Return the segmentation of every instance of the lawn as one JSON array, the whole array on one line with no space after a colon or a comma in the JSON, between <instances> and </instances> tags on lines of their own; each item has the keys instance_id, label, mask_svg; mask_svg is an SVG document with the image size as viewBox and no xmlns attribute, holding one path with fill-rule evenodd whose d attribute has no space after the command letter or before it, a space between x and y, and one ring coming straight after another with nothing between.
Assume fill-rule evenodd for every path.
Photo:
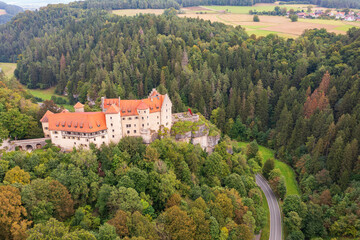
<instances>
[{"instance_id":1,"label":"lawn","mask_svg":"<svg viewBox=\"0 0 360 240\"><path fill-rule=\"evenodd\" d=\"M260 240L268 240L270 235L270 216L269 207L266 198L265 194L264 194L261 189L262 194L263 202L262 201L263 209L264 209L266 213L267 219L266 225L264 227L261 232L261 236Z\"/></svg>"},{"instance_id":2,"label":"lawn","mask_svg":"<svg viewBox=\"0 0 360 240\"><path fill-rule=\"evenodd\" d=\"M40 89L28 89L29 92L34 96L40 98L44 100L50 100L53 95L57 97L60 97L67 100L67 98L63 96L58 95L54 93L55 87L53 87L51 88L42 90ZM74 111L74 109L72 105L71 105L63 104L65 105L60 105L62 106L70 111Z\"/></svg>"},{"instance_id":3,"label":"lawn","mask_svg":"<svg viewBox=\"0 0 360 240\"><path fill-rule=\"evenodd\" d=\"M291 195L293 194L300 195L298 186L295 178L295 174L293 170L290 166L285 163L278 160L274 158L274 154L274 150L264 147L259 145L259 150L262 154L265 163L265 161L270 158L273 158L275 159L275 168L279 168L282 174L285 178L285 181L287 189L287 195ZM245 147L248 143L243 142L239 142L238 145L241 147Z\"/></svg>"},{"instance_id":4,"label":"lawn","mask_svg":"<svg viewBox=\"0 0 360 240\"><path fill-rule=\"evenodd\" d=\"M16 68L16 63L8 63L0 62L0 67L4 73L5 75L6 76L12 78L10 77L14 76L14 71Z\"/></svg>"}]
</instances>

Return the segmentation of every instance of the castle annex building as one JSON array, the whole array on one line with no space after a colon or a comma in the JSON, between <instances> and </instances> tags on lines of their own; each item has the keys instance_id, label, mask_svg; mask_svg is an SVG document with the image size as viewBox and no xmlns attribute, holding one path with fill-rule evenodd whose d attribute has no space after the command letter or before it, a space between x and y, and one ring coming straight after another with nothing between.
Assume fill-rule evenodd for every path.
<instances>
[{"instance_id":1,"label":"castle annex building","mask_svg":"<svg viewBox=\"0 0 360 240\"><path fill-rule=\"evenodd\" d=\"M85 112L82 104L78 102L74 107L76 112L69 112L66 110L60 113L53 113L48 110L41 120L42 125L45 137L51 138L53 144L67 150L71 150L75 147L79 147L88 148L90 143L94 143L98 148L103 144L115 143L119 142L122 137L127 136L142 137L146 143L150 143L154 134L162 127L170 129L172 125L172 104L168 95L161 95L154 88L147 98L140 100L131 100L111 99L101 98L101 104L102 112Z\"/></svg>"}]
</instances>

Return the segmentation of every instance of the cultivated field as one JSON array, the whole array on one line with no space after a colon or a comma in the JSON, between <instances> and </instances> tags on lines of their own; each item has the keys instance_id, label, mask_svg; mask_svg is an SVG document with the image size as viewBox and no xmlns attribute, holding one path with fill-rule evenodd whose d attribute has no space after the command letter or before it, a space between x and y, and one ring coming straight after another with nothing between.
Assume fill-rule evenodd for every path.
<instances>
[{"instance_id":1,"label":"cultivated field","mask_svg":"<svg viewBox=\"0 0 360 240\"><path fill-rule=\"evenodd\" d=\"M16 63L4 63L0 62L0 67L2 70L3 73L4 71L5 76L10 77L12 77L14 75L14 71L16 68Z\"/></svg>"},{"instance_id":2,"label":"cultivated field","mask_svg":"<svg viewBox=\"0 0 360 240\"><path fill-rule=\"evenodd\" d=\"M6 11L4 9L0 9L0 15L6 14Z\"/></svg>"},{"instance_id":3,"label":"cultivated field","mask_svg":"<svg viewBox=\"0 0 360 240\"><path fill-rule=\"evenodd\" d=\"M200 18L214 22L216 21L235 26L240 25L245 28L249 35L254 34L258 36L265 36L272 33L280 36L296 38L308 29L321 28L325 28L327 31L339 34L345 34L348 29L354 26L356 27L360 27L360 22L348 22L337 20L305 19L299 19L298 22L291 22L288 18L281 16L259 16L261 22L253 22L253 15L248 14L250 10L265 11L273 10L276 4L257 4L253 6L204 6L183 8L186 14L179 14L178 17ZM136 14L143 13L162 14L164 10L162 9L128 9L124 10L116 10L112 12L119 15L135 16ZM306 11L308 5L299 5L279 5L281 8L286 7L287 9L302 10ZM313 4L313 11L316 9L325 9L314 6Z\"/></svg>"},{"instance_id":4,"label":"cultivated field","mask_svg":"<svg viewBox=\"0 0 360 240\"><path fill-rule=\"evenodd\" d=\"M113 10L113 13L118 15L125 16L134 16L138 14L152 14L159 15L163 13L164 11L164 9L124 9L120 10Z\"/></svg>"}]
</instances>

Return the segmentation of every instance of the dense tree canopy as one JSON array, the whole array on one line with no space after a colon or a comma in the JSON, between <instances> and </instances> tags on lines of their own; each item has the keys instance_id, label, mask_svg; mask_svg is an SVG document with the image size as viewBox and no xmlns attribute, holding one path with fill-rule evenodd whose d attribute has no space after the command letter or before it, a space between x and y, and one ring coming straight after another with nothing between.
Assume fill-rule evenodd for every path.
<instances>
[{"instance_id":1,"label":"dense tree canopy","mask_svg":"<svg viewBox=\"0 0 360 240\"><path fill-rule=\"evenodd\" d=\"M52 5L35 12L20 13L14 20L0 28L0 58L4 61L18 61L15 76L29 88L46 88L54 86L58 94L67 94L69 102L98 103L101 96L129 99L146 96L152 88L157 87L160 92L169 94L174 104L174 112L183 111L188 107L201 113L221 130L224 138L228 135L235 140L252 142L247 149L233 148L234 154L229 154L231 147L227 140L222 141L213 154L208 155L197 146L178 144L166 139L145 146L137 138L124 138L119 144L95 150L62 153L49 145L43 150L28 154L21 152L4 153L0 162L0 178L3 183L19 188L27 214L26 219L34 222L39 229L46 229L46 223L51 219L70 222L63 231L65 235L77 229L94 232L97 238L106 238L106 234L151 239L171 237L177 238L182 231L192 238L217 239L226 236L230 239L249 239L264 226L264 213L261 207L262 200L253 178L255 173L259 173L266 159L259 153L257 143L275 149L277 158L294 168L302 196L288 196L284 178L269 160L263 170L276 194L283 200L284 222L292 232L288 239L346 237L359 239L360 165L359 149L360 133L360 50L360 29L350 28L346 35L338 35L321 30L309 30L297 39L285 39L271 34L265 37L248 36L241 27L233 27L202 20L181 18L170 14L129 17L114 16L104 11L74 8L68 5ZM33 98L15 82L0 75L0 139L37 137L42 134L37 119L47 108L58 109L51 102L41 109L33 102ZM46 186L52 184L54 194L64 196L56 201L54 195L39 190L37 186ZM172 224L176 216L188 227L184 230ZM7 227L3 234L11 235L11 228ZM70 202L69 206L59 207L63 201ZM141 230L134 227L136 222L141 225Z\"/></svg>"}]
</instances>

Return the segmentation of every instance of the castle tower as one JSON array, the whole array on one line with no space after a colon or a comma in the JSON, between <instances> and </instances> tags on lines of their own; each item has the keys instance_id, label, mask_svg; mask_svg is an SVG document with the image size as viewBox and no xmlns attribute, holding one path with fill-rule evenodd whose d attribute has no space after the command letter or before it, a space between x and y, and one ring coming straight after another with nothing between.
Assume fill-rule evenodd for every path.
<instances>
[{"instance_id":1,"label":"castle tower","mask_svg":"<svg viewBox=\"0 0 360 240\"><path fill-rule=\"evenodd\" d=\"M77 102L74 107L76 113L77 112L84 112L84 105L79 102Z\"/></svg>"},{"instance_id":2,"label":"castle tower","mask_svg":"<svg viewBox=\"0 0 360 240\"><path fill-rule=\"evenodd\" d=\"M137 111L139 115L140 131L142 130L140 129L146 129L150 128L149 117L149 106L145 103L142 100L141 103L137 106Z\"/></svg>"},{"instance_id":3,"label":"castle tower","mask_svg":"<svg viewBox=\"0 0 360 240\"><path fill-rule=\"evenodd\" d=\"M114 104L107 109L105 113L106 123L108 130L108 136L109 142L111 142L118 143L122 137L122 126L120 113L120 109Z\"/></svg>"}]
</instances>

